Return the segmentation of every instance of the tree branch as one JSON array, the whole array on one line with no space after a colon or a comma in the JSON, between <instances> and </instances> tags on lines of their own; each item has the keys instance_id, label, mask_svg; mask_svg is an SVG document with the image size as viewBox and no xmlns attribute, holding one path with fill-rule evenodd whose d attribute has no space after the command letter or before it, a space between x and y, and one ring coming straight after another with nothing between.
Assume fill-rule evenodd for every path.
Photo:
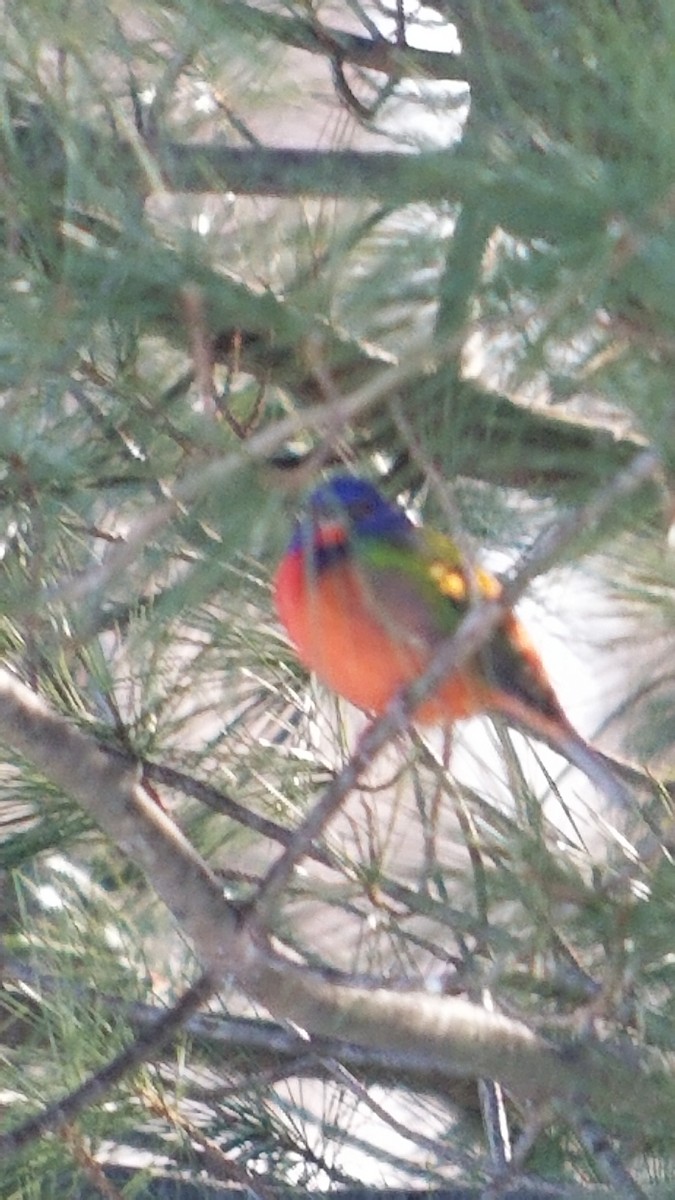
<instances>
[{"instance_id":1,"label":"tree branch","mask_svg":"<svg viewBox=\"0 0 675 1200\"><path fill-rule=\"evenodd\" d=\"M568 237L576 238L582 226L587 236L604 231L616 210L616 188L601 160L594 164L595 170L580 175L576 164L552 147L547 154L547 173L541 171L541 154L521 149L518 172L507 172L500 161L479 161L465 153L445 149L410 152L343 150L311 150L257 146L235 147L216 142L173 142L167 139L157 145L154 165L166 190L180 192L234 192L251 195L369 199L394 208L414 203L472 205L484 213L487 222L525 239L546 238L556 244ZM97 187L131 190L140 197L147 193L147 176L136 150L128 141L71 121L68 126L70 158L62 143L62 114L51 114L41 105L21 103L14 120L7 167L39 175L38 193L60 195L67 189L72 155L75 151L84 176L95 174ZM536 205L532 198L533 176L539 179Z\"/></svg>"},{"instance_id":2,"label":"tree branch","mask_svg":"<svg viewBox=\"0 0 675 1200\"><path fill-rule=\"evenodd\" d=\"M18 981L28 985L37 1005L41 994L71 995L80 1004L90 996L138 1031L139 1037L148 1037L144 1059L161 1047L171 1046L174 1032L183 1031L188 1034L196 1054L213 1065L221 1058L232 1072L247 1074L274 1071L297 1078L326 1079L332 1077L328 1061L337 1059L368 1086L377 1083L433 1094L465 1109L478 1110L475 1086L470 1081L448 1080L447 1073L430 1067L420 1071L410 1064L409 1060L393 1051L384 1052L344 1040L316 1037L309 1039L290 1027L275 1022L215 1013L191 1013L183 1006L179 1027L163 1026L168 1010L148 1004L127 1001L42 972L18 959L4 959L1 964L2 982ZM2 1044L15 1044L17 1039L27 1036L22 1025L14 1038L12 1017L3 1014ZM157 1030L158 1041L149 1041ZM0 989L0 1013L2 1009L2 994Z\"/></svg>"},{"instance_id":3,"label":"tree branch","mask_svg":"<svg viewBox=\"0 0 675 1200\"><path fill-rule=\"evenodd\" d=\"M399 993L383 988L374 990L334 983L329 977L286 959L267 945L254 910L252 924L224 898L214 876L165 814L146 795L127 763L102 751L94 740L70 725L6 670L0 670L0 738L83 805L104 831L142 869L192 942L207 971L216 976L234 974L242 986L277 1016L288 1017L309 1032L330 1037L349 1035L350 1040L398 1054L422 1071L432 1067L456 1075L495 1078L524 1099L539 1101L552 1097L574 1100L580 1095L603 1112L632 1113L637 1103L657 1121L675 1099L675 1082L665 1060L637 1054L629 1048L611 1053L592 1041L561 1049L520 1022L485 1010L465 1000L424 993ZM477 621L483 620L483 637L488 635L493 609L482 607L469 623L471 638L478 637Z\"/></svg>"},{"instance_id":4,"label":"tree branch","mask_svg":"<svg viewBox=\"0 0 675 1200\"><path fill-rule=\"evenodd\" d=\"M14 1129L0 1135L0 1158L16 1151L47 1132L52 1132L69 1124L86 1108L98 1102L126 1075L158 1052L184 1025L188 1017L198 1009L213 994L217 984L215 978L206 973L182 995L178 1002L142 1030L131 1045L118 1054L103 1068L84 1081L84 1083Z\"/></svg>"},{"instance_id":5,"label":"tree branch","mask_svg":"<svg viewBox=\"0 0 675 1200\"><path fill-rule=\"evenodd\" d=\"M228 362L236 344L239 369L289 392L301 404L330 412L311 361L311 347L319 345L336 390L345 397L334 413L350 407L348 393L362 387L377 386L377 378L393 365L391 356L334 328L326 321L265 290L255 289L227 272L213 270L171 248L150 242L144 236L135 249L127 244L114 251L103 244L84 246L68 238L68 253L81 305L91 305L91 295L106 293L109 316L116 315L110 282L124 260L124 312L131 305L146 328L185 350L187 339L184 324L176 320L179 287L188 283L202 289L216 361ZM415 362L415 346L408 346L394 385L409 418L429 405L429 397L451 391L461 445L457 474L503 486L533 489L539 494L563 495L596 485L630 462L640 443L607 427L518 404L507 396L481 388L474 380L461 381L447 375L444 356L452 357L453 345L425 347ZM298 412L288 438L303 426L317 428L306 408ZM385 422L378 435L383 444L391 448L391 427ZM357 426L371 406L349 413ZM270 455L283 444L283 436L270 447Z\"/></svg>"},{"instance_id":6,"label":"tree branch","mask_svg":"<svg viewBox=\"0 0 675 1200\"><path fill-rule=\"evenodd\" d=\"M358 35L294 16L288 17L234 0L229 0L223 11L224 18L231 27L259 39L275 40L289 46L326 57L337 56L342 62L385 73L396 78L404 77L439 80L462 80L466 78L459 55L391 43L384 38L376 39Z\"/></svg>"}]
</instances>

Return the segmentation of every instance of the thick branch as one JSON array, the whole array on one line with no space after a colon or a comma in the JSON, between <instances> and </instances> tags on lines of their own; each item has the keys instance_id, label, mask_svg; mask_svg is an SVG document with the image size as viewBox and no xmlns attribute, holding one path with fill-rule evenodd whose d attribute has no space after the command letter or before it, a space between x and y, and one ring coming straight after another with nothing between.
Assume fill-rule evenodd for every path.
<instances>
[{"instance_id":1,"label":"thick branch","mask_svg":"<svg viewBox=\"0 0 675 1200\"><path fill-rule=\"evenodd\" d=\"M476 1091L472 1084L455 1081L451 1085L446 1073L431 1066L419 1071L395 1051L385 1052L348 1042L315 1037L309 1041L297 1031L276 1022L204 1012L186 1016L176 1036L189 1035L193 1051L212 1065L222 1059L231 1074L249 1075L272 1070L297 1078L330 1079L328 1060L337 1059L367 1085L379 1083L437 1095L464 1108L477 1109ZM61 997L72 993L73 1002L86 1002L90 997L130 1025L141 1036L152 1037L166 1018L167 1010L153 1005L127 1001L37 970L21 961L9 959L2 964L2 980L29 984L33 1007L38 1008L37 997L57 992ZM5 1010L0 988L0 1014L2 1018L2 1045L14 1045L26 1036L26 1030L10 1006ZM165 1038L163 1048L172 1047L173 1039Z\"/></svg>"},{"instance_id":2,"label":"thick branch","mask_svg":"<svg viewBox=\"0 0 675 1200\"><path fill-rule=\"evenodd\" d=\"M243 3L238 0L228 0L223 12L227 23L236 30L249 34L256 38L273 39L291 47L326 56L338 56L342 62L385 73L393 77L408 77L439 80L465 80L465 74L462 68L460 55L392 44L383 38L376 40L306 20L296 16L286 16Z\"/></svg>"},{"instance_id":3,"label":"thick branch","mask_svg":"<svg viewBox=\"0 0 675 1200\"><path fill-rule=\"evenodd\" d=\"M415 203L437 204L462 203L481 209L487 221L523 238L548 238L557 244L566 238L604 230L616 211L616 183L599 159L582 177L564 154L549 150L544 173L540 154L522 149L517 172L506 171L501 160L492 162L460 151L387 152L306 150L260 146L232 147L221 142L183 143L162 140L156 148L156 167L168 192L235 192L245 195L370 199L392 208ZM13 125L13 142L8 147L7 170L12 170L15 153L20 152L22 172L27 168L40 178L39 195L60 194L69 186L73 153L84 180L96 178L97 195L104 186L143 194L147 191L147 177L134 146L103 131L71 121L68 126L70 153L67 157L62 140L62 115L55 119L42 105L22 105Z\"/></svg>"},{"instance_id":4,"label":"thick branch","mask_svg":"<svg viewBox=\"0 0 675 1200\"><path fill-rule=\"evenodd\" d=\"M675 1099L675 1086L658 1061L657 1074L644 1058L631 1063L589 1044L562 1051L520 1022L487 1011L464 1000L421 993L402 993L337 985L324 976L286 960L250 936L234 908L225 899L213 875L169 819L146 796L127 764L101 750L95 740L73 727L7 671L0 670L0 738L85 807L94 820L144 872L192 942L207 971L215 975L230 973L275 1015L288 1017L312 1033L348 1039L405 1057L411 1066L473 1077L477 1075L497 1079L523 1098L582 1097L591 1105L632 1113L637 1103L644 1113L659 1117Z\"/></svg>"},{"instance_id":5,"label":"thick branch","mask_svg":"<svg viewBox=\"0 0 675 1200\"><path fill-rule=\"evenodd\" d=\"M345 395L356 388L372 385L391 363L389 355L332 327L326 320L266 291L253 288L227 272L214 270L142 235L137 246L82 245L77 239L68 240L68 255L79 303L90 307L92 295L106 294L109 317L116 315L114 282L123 270L124 290L119 299L122 316L132 309L147 331L160 334L174 344L186 347L185 323L177 319L180 288L189 284L202 290L216 359L227 362L235 347L238 366L263 382L286 389L298 401L308 405L326 402L312 363L318 347L336 393ZM538 411L516 403L507 396L485 390L471 380L459 383L447 374L437 346L433 373L428 355L395 389L410 420L444 392L450 393L458 439L456 473L503 486L524 487L555 496L593 486L629 462L638 447L630 436L619 436L611 429L572 419L553 411ZM378 430L385 446L390 446L391 428L385 424Z\"/></svg>"},{"instance_id":6,"label":"thick branch","mask_svg":"<svg viewBox=\"0 0 675 1200\"><path fill-rule=\"evenodd\" d=\"M181 314L181 290L188 286L201 289L215 358L229 360L236 345L236 363L260 380L287 389L297 401L315 403L325 398L314 365L319 356L335 391L344 393L369 381L387 360L386 356L345 335L317 316L228 275L211 269L188 254L160 244L141 226L136 243L129 227L122 237L114 223L73 214L63 233L67 247L69 304L83 306L89 321L93 296L105 296L106 318L126 320L133 310L144 332L157 333L185 349L187 333ZM340 153L173 144L162 149L164 179L168 188L225 189L279 194L366 195L394 204L413 199L466 199L482 208L490 193L490 170L447 153L401 154ZM453 397L458 446L457 473L507 486L522 486L549 494L596 483L599 471L608 477L630 457L635 447L629 438L616 438L613 432L514 404L508 397L485 391L471 381L444 380L443 364L436 363L437 374L401 393L408 417L442 393ZM16 145L6 159L10 171L18 147L21 153L17 169L34 171L36 195L52 194L56 205L68 173L60 136L41 105L24 107L15 124ZM95 173L98 185L140 188L135 150L111 136L83 128L70 129L84 175ZM548 171L545 187L553 180L555 196L537 210L551 214L556 204L584 206L584 228L588 228L587 198L579 197L579 186L562 187ZM52 275L61 274L62 264L51 228L44 233L42 249ZM506 198L521 209L516 184L508 183ZM389 426L377 433L391 447ZM508 225L506 212L500 210L493 219ZM37 229L31 228L30 239L34 246ZM559 229L560 213L551 218Z\"/></svg>"}]
</instances>

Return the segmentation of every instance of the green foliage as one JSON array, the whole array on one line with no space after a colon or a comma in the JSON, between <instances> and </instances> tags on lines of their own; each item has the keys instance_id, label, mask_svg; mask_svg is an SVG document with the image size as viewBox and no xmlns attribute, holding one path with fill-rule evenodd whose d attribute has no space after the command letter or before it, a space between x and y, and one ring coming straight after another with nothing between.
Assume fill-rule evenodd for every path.
<instances>
[{"instance_id":1,"label":"green foliage","mask_svg":"<svg viewBox=\"0 0 675 1200\"><path fill-rule=\"evenodd\" d=\"M610 701L574 711L661 777L673 772L672 553L666 542L675 441L672 388L675 341L675 8L662 3L437 3L435 14L456 22L462 53L382 45L358 5L23 2L4 5L0 192L0 643L4 662L106 750L133 763L238 901L248 899L266 867L354 747L359 721L316 690L278 630L268 585L303 488L326 466L352 465L502 567L556 519L610 487L647 443L662 453L663 473L564 548L570 586L556 588L561 689L574 705L611 664ZM480 997L573 1036L597 1023L639 1049L673 1052L671 866L667 850L643 869L633 897L618 887L635 829L612 830L582 780L503 732L458 730L446 772L416 740L389 749L296 875L275 917L279 942L306 964ZM7 1167L5 1196L82 1195L116 1148L138 1173L127 1194L144 1194L139 1157L249 1185L437 1184L490 1177L475 1091L367 1060L348 1069L321 1049L283 1054L248 998L230 981L212 1004L213 1025L202 1042L195 1026L54 1137L35 1138ZM139 1005L172 1003L196 971L191 952L147 886L77 806L5 745L0 773L3 975L0 997L0 1106L9 1129L93 1076L139 1029ZM515 1097L508 1118L536 1144L524 1170L591 1196L590 1184L612 1178L566 1114L543 1114L541 1136ZM609 1099L602 1116L635 1178L672 1180L673 1137L637 1113L628 1137ZM255 1020L260 1042L228 1050L226 1016ZM595 646L581 595L589 578L602 610ZM420 139L403 124L414 88ZM584 679L571 652L580 643L589 660ZM670 809L666 794L653 801L655 823ZM544 630L554 601L536 607ZM446 121L434 144L430 114Z\"/></svg>"}]
</instances>

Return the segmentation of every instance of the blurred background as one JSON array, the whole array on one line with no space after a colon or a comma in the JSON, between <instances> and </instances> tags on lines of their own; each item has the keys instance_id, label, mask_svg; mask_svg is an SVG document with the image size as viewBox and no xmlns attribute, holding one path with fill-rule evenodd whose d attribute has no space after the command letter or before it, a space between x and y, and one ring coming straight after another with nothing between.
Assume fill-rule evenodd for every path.
<instances>
[{"instance_id":1,"label":"blurred background","mask_svg":"<svg viewBox=\"0 0 675 1200\"><path fill-rule=\"evenodd\" d=\"M543 531L579 510L577 535L529 589L520 609L573 724L600 746L663 780L674 773L673 499L675 307L675 8L662 2L317 2L7 0L2 5L0 412L0 632L4 662L70 720L131 761L237 900L242 900L353 749L365 717L325 693L298 663L273 611L270 582L308 488L336 468L371 478L414 515L453 534L471 560L501 574L513 569ZM302 963L492 1003L541 1027L579 1032L595 1021L633 1045L667 1055L675 1037L672 868L666 850L643 868L632 904L611 885L631 859L636 815L611 813L589 783L545 747L486 719L398 738L376 762L292 882L273 933ZM532 1113L502 1096L517 1163L504 1175L478 1081L438 1080L363 1056L312 1053L231 983L164 1050L56 1137L35 1139L3 1168L6 1197L161 1195L190 1196L194 1180L222 1189L402 1187L480 1196L495 1178L532 1196L668 1195L673 1187L673 1139L636 1111L632 1128L613 1128L617 1176L569 1115ZM5 745L0 766L2 933L0 1118L7 1129L92 1076L198 973L193 952L144 881L76 806ZM662 470L626 497L616 484L646 446L661 452ZM609 517L593 521L593 501L615 488ZM661 816L670 798L656 789L651 801Z\"/></svg>"}]
</instances>

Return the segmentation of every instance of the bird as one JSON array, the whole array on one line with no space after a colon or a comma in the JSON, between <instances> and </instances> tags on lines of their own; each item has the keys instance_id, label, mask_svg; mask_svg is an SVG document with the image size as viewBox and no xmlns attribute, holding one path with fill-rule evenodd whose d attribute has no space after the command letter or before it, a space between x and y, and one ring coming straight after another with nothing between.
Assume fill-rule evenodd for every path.
<instances>
[{"instance_id":1,"label":"bird","mask_svg":"<svg viewBox=\"0 0 675 1200\"><path fill-rule=\"evenodd\" d=\"M499 601L503 591L501 581L480 566L469 565L457 544L446 534L415 523L401 505L390 502L374 484L360 477L338 474L316 487L295 524L288 548L277 568L273 585L276 610L300 661L328 688L373 717L383 714L397 695L426 671L442 644L450 639L477 600ZM456 722L481 714L495 716L543 741L584 772L610 802L624 808L631 804L630 793L614 769L617 763L588 743L569 721L549 679L541 657L516 612L507 608L483 647L449 675L413 710L414 723L451 728Z\"/></svg>"}]
</instances>

